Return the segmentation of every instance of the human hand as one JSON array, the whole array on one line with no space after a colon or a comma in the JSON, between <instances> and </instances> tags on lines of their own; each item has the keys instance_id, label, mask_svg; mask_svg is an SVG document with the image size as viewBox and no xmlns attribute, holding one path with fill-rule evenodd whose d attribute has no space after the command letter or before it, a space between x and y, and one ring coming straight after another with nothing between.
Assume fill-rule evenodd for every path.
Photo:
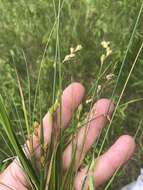
<instances>
[{"instance_id":1,"label":"human hand","mask_svg":"<svg viewBox=\"0 0 143 190\"><path fill-rule=\"evenodd\" d=\"M111 117L112 113L114 110L114 105L110 100L106 99L101 99L94 105L89 117L95 117L95 119L91 120L89 124L87 132L85 137L84 133L86 126L82 127L73 141L73 143L70 143L63 153L63 170L66 171L69 166L71 162L72 156L72 144L75 143L77 144L76 157L74 168L79 168L82 161L89 150L95 141L99 136L102 129L108 120L106 116ZM109 150L99 157L96 164L96 169L95 167L92 174L95 182L95 189L102 184L112 176L115 171L129 159L132 155L134 151L135 147L135 143L133 138L127 135L122 135L109 149ZM71 120L72 114L77 107L80 103L84 95L84 88L81 84L77 83L73 83L66 88L63 93L62 98L62 125L63 129L67 128L70 120ZM24 173L22 169L19 165L15 159L5 170L0 176L0 190L7 190L11 189L16 190L28 190L28 184ZM83 181L87 175L87 167L84 168L77 172L77 174L75 177L75 181L74 185L76 190L81 190L82 185ZM49 144L50 140L50 115L48 112L43 119L44 133L44 139L46 144ZM33 136L34 145L36 157L38 162L40 155L39 151L35 149L39 143L39 139L35 136ZM57 116L53 122L53 126L58 129L59 121L59 107L56 112ZM85 185L88 186L88 181L87 179ZM83 142L84 146L82 148Z\"/></svg>"}]
</instances>

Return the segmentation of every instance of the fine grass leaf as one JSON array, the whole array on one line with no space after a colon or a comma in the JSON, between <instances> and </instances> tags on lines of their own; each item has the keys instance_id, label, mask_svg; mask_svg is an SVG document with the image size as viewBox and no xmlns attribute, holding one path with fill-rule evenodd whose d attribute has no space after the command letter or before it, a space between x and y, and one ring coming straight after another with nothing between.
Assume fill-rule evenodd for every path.
<instances>
[{"instance_id":1,"label":"fine grass leaf","mask_svg":"<svg viewBox=\"0 0 143 190\"><path fill-rule=\"evenodd\" d=\"M33 168L31 163L30 160L28 160L24 152L23 151L18 139L16 135L15 134L13 127L9 119L7 112L5 108L3 99L1 95L0 96L0 123L2 126L7 136L10 143L19 159L22 166L27 175L35 186L36 189L38 190L39 186L39 181L38 176L35 175L35 173L34 168Z\"/></svg>"}]
</instances>

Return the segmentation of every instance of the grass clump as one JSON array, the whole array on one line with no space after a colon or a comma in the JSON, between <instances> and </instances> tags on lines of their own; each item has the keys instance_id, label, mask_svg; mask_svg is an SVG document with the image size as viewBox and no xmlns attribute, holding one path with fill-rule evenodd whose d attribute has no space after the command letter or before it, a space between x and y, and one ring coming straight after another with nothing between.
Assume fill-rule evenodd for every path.
<instances>
[{"instance_id":1,"label":"grass clump","mask_svg":"<svg viewBox=\"0 0 143 190\"><path fill-rule=\"evenodd\" d=\"M12 2L8 0L4 1L0 1L1 19L1 25L4 30L0 29L1 43L0 51L2 55L0 58L0 83L2 84L0 88L0 122L2 127L0 128L1 142L8 146L4 149L0 148L0 150L4 156L0 156L1 162L0 166L2 171L6 164L17 156L25 173L31 189L42 190L54 189L58 190L65 189L74 189L73 179L76 174L72 166L74 162L76 147L73 147L73 155L72 162L66 174L63 177L62 160L63 151L71 141L83 123L88 122L88 117L87 110L91 111L92 106L94 102L105 96L113 100L116 104L112 119L107 118L110 122L107 128L102 130L101 140L94 144L90 153L83 162L89 165L89 170L91 170L95 156L99 157L104 150L111 144L114 139L121 134L128 132L137 138L139 149L133 160L133 168L137 167L135 159L139 159L142 149L142 134L140 134L142 123L141 117L143 112L141 108L142 98L142 70L143 66L142 51L143 46L142 41L142 27L141 22L143 15L142 11L143 6L141 1L111 1L68 1L53 0L47 3L45 0L33 2L33 0L27 2L23 1L18 1ZM87 87L87 96L84 103L79 107L76 113L73 117L70 128L64 132L62 129L62 91L68 83L79 80ZM127 171L130 164L127 168L117 171L113 177L106 185L104 189L117 189L127 182L124 177L128 176ZM49 147L45 146L44 141L44 131L42 118L47 111L49 111L51 133ZM37 135L39 139L40 155L40 159L39 168L37 168L35 152L33 148L33 135ZM52 135L54 129L53 122L57 109L60 109L59 135L53 138ZM25 151L21 146L25 141L29 156L25 156ZM90 190L94 189L92 176L89 181L89 186ZM130 176L130 180L135 179L136 173ZM115 176L119 176L118 183L114 182ZM9 149L13 149L14 153L13 155ZM8 154L10 160L5 160ZM40 124L34 124L36 120ZM140 160L138 166L142 166Z\"/></svg>"}]
</instances>

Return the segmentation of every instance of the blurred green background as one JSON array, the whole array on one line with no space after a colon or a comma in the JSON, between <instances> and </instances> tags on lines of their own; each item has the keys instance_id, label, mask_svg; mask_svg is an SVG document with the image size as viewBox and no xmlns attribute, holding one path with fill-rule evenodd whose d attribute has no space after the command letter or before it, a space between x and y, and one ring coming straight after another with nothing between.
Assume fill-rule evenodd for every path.
<instances>
[{"instance_id":1,"label":"blurred green background","mask_svg":"<svg viewBox=\"0 0 143 190\"><path fill-rule=\"evenodd\" d=\"M104 68L108 67L107 71L99 81L101 87L105 84L106 74L115 73L115 79L105 86L99 97L105 97L110 98L113 88L115 82L122 62L141 6L142 0L65 0L61 11L59 32L61 61L68 54L71 47L76 47L79 43L83 48L71 62L64 64L62 72L64 73L63 82L63 88L73 81L80 81L86 88L86 95L90 95L89 91L91 87L97 79L98 74L100 67L100 57L105 52L101 44L102 41L109 41L112 52L110 56L105 62ZM53 66L55 58L56 48L56 40L57 36L55 23L58 6L58 0L53 1L51 0L0 0L0 87L0 91L8 101L7 107L9 114L12 115L13 109L9 103L9 97L14 101L20 114L21 106L17 85L15 81L15 75L14 66L16 66L21 79L25 97L28 97L28 92L26 68L26 61L30 75L31 91L31 106L34 100L35 86L40 65L45 47L52 29L54 27L43 61L42 74L40 80L40 88L41 90L40 99L42 99L42 109L44 114L51 103L54 67ZM122 99L110 132L110 137L107 141L105 148L108 148L119 135L128 133L134 136L143 115L143 101L138 101L132 104L128 104L127 101L143 98L143 52L135 68ZM143 148L142 129L137 135L137 150L134 156L127 166L118 174L114 183L110 189L119 189L124 184L136 179L139 169L143 164ZM143 40L143 12L137 27L132 45L129 52L120 78L115 96L118 98L137 53ZM1 161L4 157L1 153L0 157ZM96 96L95 100L100 98Z\"/></svg>"}]
</instances>

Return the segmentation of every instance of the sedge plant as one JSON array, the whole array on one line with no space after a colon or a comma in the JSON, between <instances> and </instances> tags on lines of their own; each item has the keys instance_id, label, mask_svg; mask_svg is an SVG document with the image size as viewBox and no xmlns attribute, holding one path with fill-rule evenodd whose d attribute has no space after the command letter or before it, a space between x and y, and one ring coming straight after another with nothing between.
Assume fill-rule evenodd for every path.
<instances>
[{"instance_id":1,"label":"sedge plant","mask_svg":"<svg viewBox=\"0 0 143 190\"><path fill-rule=\"evenodd\" d=\"M24 122L20 120L20 116L17 110L15 117L20 121L21 131L22 137L26 144L23 146L15 130L14 122L11 119L5 105L5 101L2 95L0 95L0 122L2 129L6 136L8 148L13 150L12 160L15 159L24 172L27 181L29 185L28 189L37 190L74 190L74 179L78 172L82 161L83 161L84 141L81 147L81 151L80 156L81 160L76 168L73 167L76 159L77 144L73 140L76 136L77 131L78 131L83 127L85 127L83 134L85 140L86 138L91 121L97 118L92 115L92 109L94 102L98 100L103 92L108 86L113 85L113 90L110 98L116 103L114 112L111 119L108 114L104 116L109 120L109 124L104 132L103 130L104 136L101 143L98 138L94 146L95 150L99 147L96 158L94 151L90 154L90 158L85 158L84 161L88 163L87 175L83 181L81 189L83 190L87 187L86 183L88 178L88 189L93 190L95 183L92 173L96 167L99 158L104 149L105 144L108 139L109 133L113 123L113 120L116 115L117 110L124 106L143 100L139 98L120 104L125 91L133 71L138 61L143 50L143 42L141 45L137 53L119 94L118 96L116 93L117 89L126 61L128 54L134 39L136 29L139 24L143 8L143 2L140 8L125 54L124 58L120 67L118 74L114 74L115 68L111 74L109 65L105 66L105 62L112 56L112 50L108 41L102 41L101 45L105 53L102 54L100 60L100 68L97 77L89 91L85 106L89 108L89 114L83 112L83 105L79 106L72 120L70 129L63 131L62 114L62 95L64 75L64 70L67 64L72 64L72 62L77 56L78 52L82 51L82 46L78 45L70 48L70 53L66 55L64 59L61 58L60 46L61 44L59 30L60 32L60 17L65 1L58 0L58 9L56 9L56 2L53 0L55 20L47 41L40 65L35 91L34 99L32 109L31 106L31 94L30 75L28 69L27 59L23 50L22 53L26 66L28 86L28 105L24 95L24 91L21 83L21 79L15 66L14 66L15 74L21 102L22 113L24 118ZM48 145L45 142L45 138L43 122L43 115L41 105L42 105L41 94L41 77L44 66L44 59L47 52L49 43L54 33L56 37L55 54L53 66L54 73L53 74L52 97L52 102L48 109L50 122L50 137ZM72 142L72 157L70 165L65 173L63 169L63 163L62 161L64 149ZM120 169L120 166L115 172L113 176L104 188L105 190L109 189ZM57 116L57 109L59 112L59 130L54 125L54 120ZM135 137L136 137L142 125L142 121L138 125ZM34 139L38 138L38 146L35 151ZM37 109L39 113L38 123L35 121ZM40 152L39 160L37 164L37 150ZM106 81L102 84L103 77ZM15 61L13 57L13 64L15 65ZM0 134L4 139L5 139L4 135ZM13 102L14 106L16 107L14 100ZM111 104L109 108L110 111Z\"/></svg>"}]
</instances>

